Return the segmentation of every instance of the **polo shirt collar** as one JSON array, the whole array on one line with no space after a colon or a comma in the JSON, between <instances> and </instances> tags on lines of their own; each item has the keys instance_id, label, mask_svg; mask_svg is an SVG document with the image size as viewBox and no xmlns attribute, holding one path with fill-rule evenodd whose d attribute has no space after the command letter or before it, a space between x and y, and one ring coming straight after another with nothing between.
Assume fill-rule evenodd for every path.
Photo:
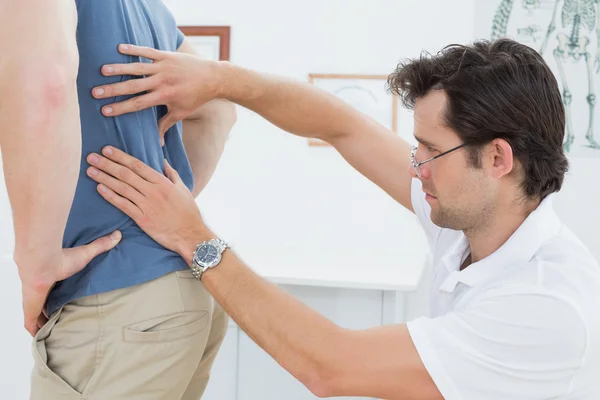
<instances>
[{"instance_id":1,"label":"polo shirt collar","mask_svg":"<svg viewBox=\"0 0 600 400\"><path fill-rule=\"evenodd\" d=\"M469 242L465 235L461 233L460 237L441 260L449 271L449 276L439 289L452 293L458 281L473 287L495 275L503 273L509 265L528 262L545 242L557 234L562 225L552 206L554 195L549 195L540 204L524 221L508 240L497 250L492 254L460 271L460 266L469 253Z\"/></svg>"}]
</instances>

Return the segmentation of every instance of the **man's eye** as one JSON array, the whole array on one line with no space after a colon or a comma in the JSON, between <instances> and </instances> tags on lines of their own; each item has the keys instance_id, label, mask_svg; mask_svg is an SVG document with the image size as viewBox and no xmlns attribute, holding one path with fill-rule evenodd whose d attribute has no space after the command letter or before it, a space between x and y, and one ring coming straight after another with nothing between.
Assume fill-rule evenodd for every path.
<instances>
[{"instance_id":1,"label":"man's eye","mask_svg":"<svg viewBox=\"0 0 600 400\"><path fill-rule=\"evenodd\" d=\"M436 150L428 146L426 147L429 152L435 152Z\"/></svg>"}]
</instances>

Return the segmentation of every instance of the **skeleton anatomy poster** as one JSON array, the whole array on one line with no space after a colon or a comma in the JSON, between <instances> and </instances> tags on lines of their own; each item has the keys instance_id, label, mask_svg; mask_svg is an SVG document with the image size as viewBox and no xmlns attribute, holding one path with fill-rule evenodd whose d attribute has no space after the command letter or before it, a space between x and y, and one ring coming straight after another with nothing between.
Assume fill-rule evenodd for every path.
<instances>
[{"instance_id":1,"label":"skeleton anatomy poster","mask_svg":"<svg viewBox=\"0 0 600 400\"><path fill-rule=\"evenodd\" d=\"M478 38L495 39L501 37L509 37L536 49L544 58L556 76L562 94L566 115L566 127L564 149L570 157L600 157L600 81L600 0L487 0L475 2L475 33Z\"/></svg>"}]
</instances>

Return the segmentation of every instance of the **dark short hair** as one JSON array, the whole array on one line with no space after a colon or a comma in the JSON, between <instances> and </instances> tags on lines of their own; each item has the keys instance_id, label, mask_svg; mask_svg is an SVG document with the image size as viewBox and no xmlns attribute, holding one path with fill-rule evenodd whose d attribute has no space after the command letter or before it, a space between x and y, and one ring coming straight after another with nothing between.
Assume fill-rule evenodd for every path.
<instances>
[{"instance_id":1,"label":"dark short hair","mask_svg":"<svg viewBox=\"0 0 600 400\"><path fill-rule=\"evenodd\" d=\"M444 89L448 101L443 119L446 125L458 134L462 141L473 145L467 146L470 163L475 168L481 168L481 148L498 137L506 140L512 148L514 156L522 166L522 186L527 197L541 200L549 194L560 190L569 164L563 150L565 127L565 112L558 85L555 77L544 60L534 49L512 40L503 38L495 41L479 40L470 45L449 45L435 55L423 53L420 58L401 62L388 79L389 90L400 97L405 107L413 109L417 99L426 95L433 89Z\"/></svg>"}]
</instances>

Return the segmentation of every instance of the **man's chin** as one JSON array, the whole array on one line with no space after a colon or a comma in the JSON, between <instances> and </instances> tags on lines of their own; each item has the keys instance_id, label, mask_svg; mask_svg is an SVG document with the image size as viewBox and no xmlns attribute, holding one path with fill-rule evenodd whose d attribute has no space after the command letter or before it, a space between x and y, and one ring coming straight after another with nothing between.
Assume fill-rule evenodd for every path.
<instances>
[{"instance_id":1,"label":"man's chin","mask_svg":"<svg viewBox=\"0 0 600 400\"><path fill-rule=\"evenodd\" d=\"M464 229L464 224L462 224L460 219L456 215L442 212L439 208L436 210L432 209L430 216L432 223L441 228L454 230L459 231Z\"/></svg>"},{"instance_id":2,"label":"man's chin","mask_svg":"<svg viewBox=\"0 0 600 400\"><path fill-rule=\"evenodd\" d=\"M432 210L430 216L431 221L437 226L441 228L449 228L447 218L438 210L432 208Z\"/></svg>"},{"instance_id":3,"label":"man's chin","mask_svg":"<svg viewBox=\"0 0 600 400\"><path fill-rule=\"evenodd\" d=\"M439 218L437 218L437 215L433 213L431 213L430 218L432 223L439 227L443 228L443 227Z\"/></svg>"}]
</instances>

